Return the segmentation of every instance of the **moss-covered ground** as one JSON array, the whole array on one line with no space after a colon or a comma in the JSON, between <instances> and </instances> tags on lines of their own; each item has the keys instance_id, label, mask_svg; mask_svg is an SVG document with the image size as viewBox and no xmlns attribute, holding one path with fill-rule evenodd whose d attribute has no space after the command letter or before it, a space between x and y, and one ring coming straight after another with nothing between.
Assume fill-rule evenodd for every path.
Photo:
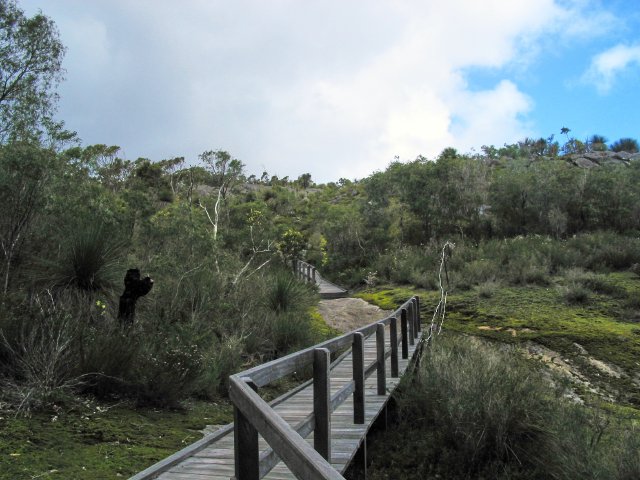
<instances>
[{"instance_id":1,"label":"moss-covered ground","mask_svg":"<svg viewBox=\"0 0 640 480\"><path fill-rule=\"evenodd\" d=\"M233 421L233 408L226 398L215 402L195 401L185 402L181 410L173 410L136 407L130 403L108 404L86 399L76 399L69 405L54 408L48 412L33 413L26 417L0 411L0 480L45 479L108 479L127 478L201 438L206 425L224 425ZM311 326L314 338L319 341L340 334L325 323L317 309L311 310ZM266 401L275 398L299 383L301 378L285 378L260 390Z\"/></svg>"},{"instance_id":2,"label":"moss-covered ground","mask_svg":"<svg viewBox=\"0 0 640 480\"><path fill-rule=\"evenodd\" d=\"M3 415L0 421L0 479L103 479L126 478L202 437L200 432L206 425L225 424L232 421L232 408L228 403L198 402L187 405L179 411L132 408L128 406L87 403L71 411L34 414L28 418Z\"/></svg>"},{"instance_id":3,"label":"moss-covered ground","mask_svg":"<svg viewBox=\"0 0 640 480\"><path fill-rule=\"evenodd\" d=\"M603 280L607 293L589 292L588 298L579 303L568 303L566 297L567 279L560 277L554 278L548 286L530 285L493 288L490 293L475 289L450 293L447 300L447 311L444 328L453 331L486 337L509 343L535 342L553 350L576 364L589 381L610 393L617 401L634 406L640 405L640 327L634 309L640 299L640 277L630 272L604 274ZM382 286L360 292L357 296L386 309L395 309L411 295L418 294L421 298L422 322L429 322L439 297L439 292L399 287ZM605 373L584 361L577 344L586 350L590 357L616 366L624 372L619 378Z\"/></svg>"}]
</instances>

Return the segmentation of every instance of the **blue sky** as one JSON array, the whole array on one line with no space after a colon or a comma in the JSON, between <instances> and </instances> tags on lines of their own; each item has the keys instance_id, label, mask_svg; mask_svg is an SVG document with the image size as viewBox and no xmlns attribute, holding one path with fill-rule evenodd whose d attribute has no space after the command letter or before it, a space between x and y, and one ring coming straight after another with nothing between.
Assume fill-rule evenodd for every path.
<instances>
[{"instance_id":1,"label":"blue sky","mask_svg":"<svg viewBox=\"0 0 640 480\"><path fill-rule=\"evenodd\" d=\"M421 154L431 159L450 145L465 153L489 143L498 146L528 137L557 135L565 125L578 140L597 133L613 141L623 137L640 138L640 3L636 0L387 0L183 0L17 0L28 15L41 10L56 22L68 51L65 61L66 80L60 87L59 117L87 144L102 143L119 145L125 158L147 157L153 160L183 156L191 163L205 150L224 149L244 162L249 173L296 177L308 171L316 181L361 178L386 167L395 156L408 161Z\"/></svg>"}]
</instances>

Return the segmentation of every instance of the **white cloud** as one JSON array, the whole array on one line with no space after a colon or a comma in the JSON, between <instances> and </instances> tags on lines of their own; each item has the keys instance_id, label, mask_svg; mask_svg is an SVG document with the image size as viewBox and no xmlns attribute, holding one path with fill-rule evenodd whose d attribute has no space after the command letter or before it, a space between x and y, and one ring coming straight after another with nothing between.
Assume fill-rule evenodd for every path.
<instances>
[{"instance_id":1,"label":"white cloud","mask_svg":"<svg viewBox=\"0 0 640 480\"><path fill-rule=\"evenodd\" d=\"M585 82L595 85L600 94L606 94L610 91L614 84L617 77L634 65L640 66L640 45L625 45L619 44L593 57L589 68L582 77Z\"/></svg>"},{"instance_id":2,"label":"white cloud","mask_svg":"<svg viewBox=\"0 0 640 480\"><path fill-rule=\"evenodd\" d=\"M559 3L553 0L450 0L446 2L415 0L368 0L311 2L292 0L185 1L159 0L113 0L107 2L24 0L25 5L39 6L57 22L69 50L67 81L62 90L61 114L71 129L77 129L85 143L119 143L130 157L147 156L156 160L182 154L192 161L205 149L224 148L246 163L250 172L297 176L306 171L323 181L346 177L362 177L385 166L396 155L408 160L422 154L431 158L449 145L464 151L483 143L514 141L532 132L525 120L534 103L511 80L500 81L479 91L469 87L462 72L469 67L498 69L532 59L543 40L567 35L570 24L579 34L595 11L583 0Z\"/></svg>"}]
</instances>

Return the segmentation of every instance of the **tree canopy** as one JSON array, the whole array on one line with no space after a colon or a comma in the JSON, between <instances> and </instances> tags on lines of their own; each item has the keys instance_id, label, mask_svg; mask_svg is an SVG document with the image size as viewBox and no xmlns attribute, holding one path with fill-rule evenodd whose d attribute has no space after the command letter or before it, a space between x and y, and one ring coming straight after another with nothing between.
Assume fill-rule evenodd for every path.
<instances>
[{"instance_id":1,"label":"tree canopy","mask_svg":"<svg viewBox=\"0 0 640 480\"><path fill-rule=\"evenodd\" d=\"M29 19L13 0L0 0L0 140L3 144L12 139L40 139L45 133L54 134L61 126L53 121L52 115L55 110L57 98L56 88L62 77L63 72L62 65L65 50L54 22L42 13L37 14Z\"/></svg>"}]
</instances>

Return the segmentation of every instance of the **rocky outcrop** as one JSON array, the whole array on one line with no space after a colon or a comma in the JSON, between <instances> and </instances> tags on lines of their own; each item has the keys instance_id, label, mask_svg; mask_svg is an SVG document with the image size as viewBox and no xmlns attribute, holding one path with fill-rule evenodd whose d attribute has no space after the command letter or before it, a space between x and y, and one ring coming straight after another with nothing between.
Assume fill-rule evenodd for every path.
<instances>
[{"instance_id":1,"label":"rocky outcrop","mask_svg":"<svg viewBox=\"0 0 640 480\"><path fill-rule=\"evenodd\" d=\"M572 154L564 157L567 161L578 167L590 169L591 168L607 165L627 165L633 162L640 160L640 153L617 152L607 151L600 152L589 152L581 154Z\"/></svg>"}]
</instances>

